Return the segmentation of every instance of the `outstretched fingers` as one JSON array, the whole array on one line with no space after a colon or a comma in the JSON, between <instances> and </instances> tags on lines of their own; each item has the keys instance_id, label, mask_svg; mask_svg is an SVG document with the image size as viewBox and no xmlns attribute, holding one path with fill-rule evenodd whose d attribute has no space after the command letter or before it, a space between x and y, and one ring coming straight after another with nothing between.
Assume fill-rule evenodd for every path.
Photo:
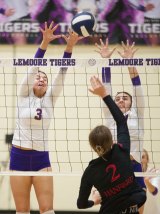
<instances>
[{"instance_id":1,"label":"outstretched fingers","mask_svg":"<svg viewBox=\"0 0 160 214\"><path fill-rule=\"evenodd\" d=\"M89 90L92 94L96 94L96 90L97 86L96 81L96 77L94 76L93 75L90 79L91 87L93 88L89 88Z\"/></svg>"},{"instance_id":2,"label":"outstretched fingers","mask_svg":"<svg viewBox=\"0 0 160 214\"><path fill-rule=\"evenodd\" d=\"M135 44L135 42L133 42L131 46L131 48L134 48Z\"/></svg>"},{"instance_id":3,"label":"outstretched fingers","mask_svg":"<svg viewBox=\"0 0 160 214\"><path fill-rule=\"evenodd\" d=\"M111 56L113 53L116 49L116 47L114 47L111 51Z\"/></svg>"},{"instance_id":4,"label":"outstretched fingers","mask_svg":"<svg viewBox=\"0 0 160 214\"><path fill-rule=\"evenodd\" d=\"M103 86L102 82L100 81L98 77L93 76L90 78L90 82L93 89L99 88L99 87Z\"/></svg>"},{"instance_id":5,"label":"outstretched fingers","mask_svg":"<svg viewBox=\"0 0 160 214\"><path fill-rule=\"evenodd\" d=\"M100 51L101 49L101 48L96 42L95 45Z\"/></svg>"},{"instance_id":6,"label":"outstretched fingers","mask_svg":"<svg viewBox=\"0 0 160 214\"><path fill-rule=\"evenodd\" d=\"M96 87L96 78L97 77L93 76L90 78L90 82L93 89L97 88Z\"/></svg>"},{"instance_id":7,"label":"outstretched fingers","mask_svg":"<svg viewBox=\"0 0 160 214\"><path fill-rule=\"evenodd\" d=\"M121 44L124 50L128 49L126 47L126 46L122 40Z\"/></svg>"},{"instance_id":8,"label":"outstretched fingers","mask_svg":"<svg viewBox=\"0 0 160 214\"><path fill-rule=\"evenodd\" d=\"M100 39L100 43L103 48L104 44L102 40L103 39Z\"/></svg>"},{"instance_id":9,"label":"outstretched fingers","mask_svg":"<svg viewBox=\"0 0 160 214\"><path fill-rule=\"evenodd\" d=\"M52 29L53 27L54 22L52 21L49 26L49 29Z\"/></svg>"},{"instance_id":10,"label":"outstretched fingers","mask_svg":"<svg viewBox=\"0 0 160 214\"><path fill-rule=\"evenodd\" d=\"M64 39L67 43L68 37L66 35L62 34L61 37L64 38Z\"/></svg>"},{"instance_id":11,"label":"outstretched fingers","mask_svg":"<svg viewBox=\"0 0 160 214\"><path fill-rule=\"evenodd\" d=\"M138 48L136 48L133 52L133 56L135 53L136 51L137 53Z\"/></svg>"},{"instance_id":12,"label":"outstretched fingers","mask_svg":"<svg viewBox=\"0 0 160 214\"><path fill-rule=\"evenodd\" d=\"M45 22L45 28L44 26L45 31L48 29L47 22Z\"/></svg>"},{"instance_id":13,"label":"outstretched fingers","mask_svg":"<svg viewBox=\"0 0 160 214\"><path fill-rule=\"evenodd\" d=\"M107 37L106 39L106 43L105 43L108 48L108 42L109 44L108 39Z\"/></svg>"},{"instance_id":14,"label":"outstretched fingers","mask_svg":"<svg viewBox=\"0 0 160 214\"><path fill-rule=\"evenodd\" d=\"M59 24L57 24L52 28L52 32L56 31L56 30L59 26Z\"/></svg>"}]
</instances>

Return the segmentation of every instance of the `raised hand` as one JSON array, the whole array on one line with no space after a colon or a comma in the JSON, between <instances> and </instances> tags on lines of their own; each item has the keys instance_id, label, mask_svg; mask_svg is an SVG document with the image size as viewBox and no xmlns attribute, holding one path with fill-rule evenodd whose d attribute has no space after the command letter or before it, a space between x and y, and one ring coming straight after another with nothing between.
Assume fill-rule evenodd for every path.
<instances>
[{"instance_id":1,"label":"raised hand","mask_svg":"<svg viewBox=\"0 0 160 214\"><path fill-rule=\"evenodd\" d=\"M58 38L61 38L61 35L55 35L54 33L58 27L60 25L56 24L53 28L54 22L52 21L50 25L49 26L48 28L47 23L48 22L45 22L45 26L44 29L40 28L40 30L42 33L43 37L43 41L44 43L48 44L52 41Z\"/></svg>"},{"instance_id":2,"label":"raised hand","mask_svg":"<svg viewBox=\"0 0 160 214\"><path fill-rule=\"evenodd\" d=\"M103 98L108 95L108 94L104 86L101 81L96 77L94 76L90 78L90 82L92 87L93 88L88 90L93 94L97 95Z\"/></svg>"},{"instance_id":3,"label":"raised hand","mask_svg":"<svg viewBox=\"0 0 160 214\"><path fill-rule=\"evenodd\" d=\"M15 9L13 8L8 8L7 10L6 8L4 15L8 17L13 15L15 13Z\"/></svg>"},{"instance_id":4,"label":"raised hand","mask_svg":"<svg viewBox=\"0 0 160 214\"><path fill-rule=\"evenodd\" d=\"M109 48L108 39L107 37L105 44L103 42L101 38L100 41L100 45L99 45L96 43L95 42L95 46L99 49L94 51L98 52L101 56L103 58L110 58L113 53L114 52L116 48L110 49Z\"/></svg>"},{"instance_id":5,"label":"raised hand","mask_svg":"<svg viewBox=\"0 0 160 214\"><path fill-rule=\"evenodd\" d=\"M122 51L118 51L118 52L122 58L133 58L133 57L135 53L135 52L139 49L135 48L135 42L134 42L130 45L128 40L127 39L126 46L123 41L121 42L123 50Z\"/></svg>"},{"instance_id":6,"label":"raised hand","mask_svg":"<svg viewBox=\"0 0 160 214\"><path fill-rule=\"evenodd\" d=\"M159 171L160 170L154 169L156 168L152 168L148 171L147 172L151 173L155 173ZM150 176L148 176L144 178L144 180L145 182L150 180L154 177Z\"/></svg>"},{"instance_id":7,"label":"raised hand","mask_svg":"<svg viewBox=\"0 0 160 214\"><path fill-rule=\"evenodd\" d=\"M154 4L150 3L148 3L147 5L146 3L145 10L148 11L153 10L155 8Z\"/></svg>"},{"instance_id":8,"label":"raised hand","mask_svg":"<svg viewBox=\"0 0 160 214\"><path fill-rule=\"evenodd\" d=\"M83 36L78 36L78 34L73 31L70 29L69 28L69 33L66 37L66 35L62 35L62 39L63 37L65 41L66 41L67 45L66 51L68 52L72 52L72 50L75 44L80 40L84 38Z\"/></svg>"}]
</instances>

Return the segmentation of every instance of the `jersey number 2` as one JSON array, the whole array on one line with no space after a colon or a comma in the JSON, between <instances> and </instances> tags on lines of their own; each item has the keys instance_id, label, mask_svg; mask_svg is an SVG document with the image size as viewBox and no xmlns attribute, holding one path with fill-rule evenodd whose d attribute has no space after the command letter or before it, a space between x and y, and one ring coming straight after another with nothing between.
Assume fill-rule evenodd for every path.
<instances>
[{"instance_id":1,"label":"jersey number 2","mask_svg":"<svg viewBox=\"0 0 160 214\"><path fill-rule=\"evenodd\" d=\"M41 120L42 118L42 109L38 108L36 110L37 114L34 118L37 120Z\"/></svg>"},{"instance_id":2,"label":"jersey number 2","mask_svg":"<svg viewBox=\"0 0 160 214\"><path fill-rule=\"evenodd\" d=\"M112 177L111 182L113 182L120 178L120 174L118 173L116 176L116 169L117 171L116 165L112 164L108 165L106 168L106 172L109 172L107 171L112 170Z\"/></svg>"}]
</instances>

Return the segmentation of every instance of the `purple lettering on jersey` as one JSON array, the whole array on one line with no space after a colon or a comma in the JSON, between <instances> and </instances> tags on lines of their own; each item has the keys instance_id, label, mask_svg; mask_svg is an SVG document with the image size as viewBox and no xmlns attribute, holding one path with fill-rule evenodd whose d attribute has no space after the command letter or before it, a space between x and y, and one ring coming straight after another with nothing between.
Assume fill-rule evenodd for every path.
<instances>
[{"instance_id":1,"label":"purple lettering on jersey","mask_svg":"<svg viewBox=\"0 0 160 214\"><path fill-rule=\"evenodd\" d=\"M36 110L37 114L34 118L37 120L41 120L42 118L42 109L38 108Z\"/></svg>"}]
</instances>

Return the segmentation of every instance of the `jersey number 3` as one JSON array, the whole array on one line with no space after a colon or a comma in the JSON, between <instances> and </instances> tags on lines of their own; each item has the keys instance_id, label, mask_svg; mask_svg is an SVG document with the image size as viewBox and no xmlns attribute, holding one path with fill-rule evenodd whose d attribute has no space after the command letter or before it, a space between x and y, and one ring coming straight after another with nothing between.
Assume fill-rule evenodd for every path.
<instances>
[{"instance_id":1,"label":"jersey number 3","mask_svg":"<svg viewBox=\"0 0 160 214\"><path fill-rule=\"evenodd\" d=\"M111 164L106 167L106 171L107 173L110 169L112 171L112 175L111 182L113 182L120 178L120 174L118 174L120 173L116 174L116 169L117 171L116 165L112 164Z\"/></svg>"},{"instance_id":2,"label":"jersey number 3","mask_svg":"<svg viewBox=\"0 0 160 214\"><path fill-rule=\"evenodd\" d=\"M37 114L34 118L37 120L41 120L42 118L42 109L38 108L36 110Z\"/></svg>"}]
</instances>

